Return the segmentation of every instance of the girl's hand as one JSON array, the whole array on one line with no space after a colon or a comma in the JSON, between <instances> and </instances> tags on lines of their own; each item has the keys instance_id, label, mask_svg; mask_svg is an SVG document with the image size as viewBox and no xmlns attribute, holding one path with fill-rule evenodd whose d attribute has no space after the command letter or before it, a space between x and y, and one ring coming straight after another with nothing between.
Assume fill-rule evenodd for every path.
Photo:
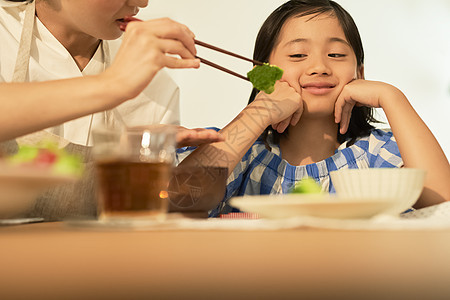
<instances>
[{"instance_id":1,"label":"girl's hand","mask_svg":"<svg viewBox=\"0 0 450 300\"><path fill-rule=\"evenodd\" d=\"M159 70L165 67L172 68L198 68L201 62L195 58L196 52L194 41L194 35L186 26L167 18L153 20L140 22L131 22L127 25L122 44L112 65L104 74L107 79L112 79L112 89L117 85L121 88L116 92L121 95L122 101L136 97L150 82Z\"/></svg>"},{"instance_id":2,"label":"girl's hand","mask_svg":"<svg viewBox=\"0 0 450 300\"><path fill-rule=\"evenodd\" d=\"M347 132L351 116L352 110L354 106L365 106L375 108L383 107L381 101L385 94L390 92L388 91L395 88L385 83L358 79L349 83L344 87L335 104L335 122L340 124L340 133L344 134Z\"/></svg>"},{"instance_id":3,"label":"girl's hand","mask_svg":"<svg viewBox=\"0 0 450 300\"><path fill-rule=\"evenodd\" d=\"M281 133L290 125L296 125L300 119L303 112L303 102L299 93L298 93L287 82L279 81L275 85L275 92L268 94L261 92L257 95L255 99L250 105L258 109L266 110L269 116L269 125L272 125L273 129Z\"/></svg>"},{"instance_id":4,"label":"girl's hand","mask_svg":"<svg viewBox=\"0 0 450 300\"><path fill-rule=\"evenodd\" d=\"M193 129L189 129L181 126L177 126L177 133L176 137L177 141L177 147L194 146L198 146L204 144L224 141L224 137L218 132L214 130L210 129L197 128Z\"/></svg>"}]
</instances>

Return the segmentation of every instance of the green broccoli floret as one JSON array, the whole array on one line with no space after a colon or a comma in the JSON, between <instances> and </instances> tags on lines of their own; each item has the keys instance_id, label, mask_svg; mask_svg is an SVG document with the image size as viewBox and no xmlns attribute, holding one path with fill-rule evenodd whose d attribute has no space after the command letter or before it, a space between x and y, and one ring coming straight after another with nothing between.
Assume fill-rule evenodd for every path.
<instances>
[{"instance_id":1,"label":"green broccoli floret","mask_svg":"<svg viewBox=\"0 0 450 300\"><path fill-rule=\"evenodd\" d=\"M321 190L321 186L313 179L308 177L308 178L303 179L297 183L296 184L294 188L291 192L291 193L312 194L318 194L322 192Z\"/></svg>"},{"instance_id":2,"label":"green broccoli floret","mask_svg":"<svg viewBox=\"0 0 450 300\"><path fill-rule=\"evenodd\" d=\"M281 79L283 74L283 70L278 67L273 65L269 65L267 62L262 65L257 66L247 73L247 76L252 83L255 88L268 94L271 94L274 90L274 86L276 81Z\"/></svg>"}]
</instances>

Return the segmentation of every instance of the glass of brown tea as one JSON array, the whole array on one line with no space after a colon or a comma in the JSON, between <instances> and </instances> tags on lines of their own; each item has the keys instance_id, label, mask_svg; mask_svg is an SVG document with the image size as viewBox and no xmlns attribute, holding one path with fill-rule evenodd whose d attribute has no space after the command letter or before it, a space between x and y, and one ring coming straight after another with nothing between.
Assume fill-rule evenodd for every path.
<instances>
[{"instance_id":1,"label":"glass of brown tea","mask_svg":"<svg viewBox=\"0 0 450 300\"><path fill-rule=\"evenodd\" d=\"M93 151L97 175L99 219L105 221L164 220L168 210L168 186L174 164L176 144L176 131L172 126L156 125L154 126L130 128L118 130L105 128L93 130L94 147Z\"/></svg>"}]
</instances>

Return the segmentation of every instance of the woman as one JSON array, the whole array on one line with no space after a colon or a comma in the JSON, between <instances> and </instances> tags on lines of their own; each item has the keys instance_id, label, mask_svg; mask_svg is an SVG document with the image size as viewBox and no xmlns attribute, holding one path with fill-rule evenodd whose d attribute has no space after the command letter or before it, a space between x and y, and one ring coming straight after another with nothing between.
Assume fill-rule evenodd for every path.
<instances>
[{"instance_id":1,"label":"woman","mask_svg":"<svg viewBox=\"0 0 450 300\"><path fill-rule=\"evenodd\" d=\"M68 151L82 154L88 163L91 140L91 128L112 122L117 114L130 126L156 123L175 124L179 123L178 88L162 68L199 68L199 62L195 57L194 34L185 26L168 19L163 19L144 22L136 22L128 26L122 41L117 40L123 33L121 29L125 17L136 15L140 8L147 5L147 0L38 0L34 1L0 1L0 16L0 82L0 110L3 114L0 120L0 142L34 132L33 134L3 143L1 148L8 153L14 152L19 144L36 144L43 140L53 140ZM70 215L95 215L92 180L86 177L79 184L47 194L46 198L39 202L34 215L57 219ZM181 130L178 138L180 143L198 143L220 140L220 136L214 132L205 130ZM61 202L53 202L57 197Z\"/></svg>"},{"instance_id":2,"label":"woman","mask_svg":"<svg viewBox=\"0 0 450 300\"><path fill-rule=\"evenodd\" d=\"M69 1L39 0L35 3L37 17L33 17L34 2L27 6L25 1L0 1L0 35L2 39L0 50L0 110L7 113L0 118L0 141L60 124L65 121L88 115L84 118L47 130L80 145L90 144L88 127L105 121L105 114L91 115L92 113L110 109L130 99L136 100L119 107L122 117L132 125L136 122L141 124L158 123L179 123L178 88L164 71L159 72L163 67L176 68L197 68L200 62L194 58L195 50L192 32L185 26L167 19L144 22L130 26L125 35L123 46L115 59L121 41L102 41L102 39L116 39L121 36L119 17L136 14L139 7L147 6L147 1ZM200 142L216 135L209 131L182 131L180 139L186 136L194 140L198 137ZM40 84L5 84L12 81L19 82L46 81ZM29 16L27 26L23 26L25 15ZM177 54L181 58L175 58L165 53ZM22 60L16 59L20 48ZM77 78L69 80L60 79Z\"/></svg>"}]
</instances>

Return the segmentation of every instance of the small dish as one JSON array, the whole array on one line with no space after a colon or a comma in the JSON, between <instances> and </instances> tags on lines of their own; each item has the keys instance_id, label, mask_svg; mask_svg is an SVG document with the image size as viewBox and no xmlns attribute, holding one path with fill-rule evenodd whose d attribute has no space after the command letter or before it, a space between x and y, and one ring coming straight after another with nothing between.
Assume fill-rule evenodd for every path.
<instances>
[{"instance_id":1,"label":"small dish","mask_svg":"<svg viewBox=\"0 0 450 300\"><path fill-rule=\"evenodd\" d=\"M362 200L353 198L347 198L326 194L286 194L282 195L256 195L231 198L230 203L233 207L239 208L242 211L256 213L262 217L274 219L295 217L302 216L310 216L324 218L351 219L361 219L370 218L382 213L390 208L392 204L392 200L388 199L366 199Z\"/></svg>"},{"instance_id":2,"label":"small dish","mask_svg":"<svg viewBox=\"0 0 450 300\"><path fill-rule=\"evenodd\" d=\"M371 168L369 169L344 169L331 172L330 176L336 191L337 197L354 198L359 200L370 199L389 199L393 202L388 214L397 215L411 208L419 198L423 189L426 172L424 170L411 168Z\"/></svg>"},{"instance_id":3,"label":"small dish","mask_svg":"<svg viewBox=\"0 0 450 300\"><path fill-rule=\"evenodd\" d=\"M51 187L76 181L77 177L73 176L55 174L50 169L33 166L18 166L0 162L0 219L6 219L23 218L26 214L33 206L39 194Z\"/></svg>"},{"instance_id":4,"label":"small dish","mask_svg":"<svg viewBox=\"0 0 450 300\"><path fill-rule=\"evenodd\" d=\"M19 225L23 224L36 223L42 222L45 220L42 218L18 218L14 219L0 219L0 226L6 226Z\"/></svg>"}]
</instances>

